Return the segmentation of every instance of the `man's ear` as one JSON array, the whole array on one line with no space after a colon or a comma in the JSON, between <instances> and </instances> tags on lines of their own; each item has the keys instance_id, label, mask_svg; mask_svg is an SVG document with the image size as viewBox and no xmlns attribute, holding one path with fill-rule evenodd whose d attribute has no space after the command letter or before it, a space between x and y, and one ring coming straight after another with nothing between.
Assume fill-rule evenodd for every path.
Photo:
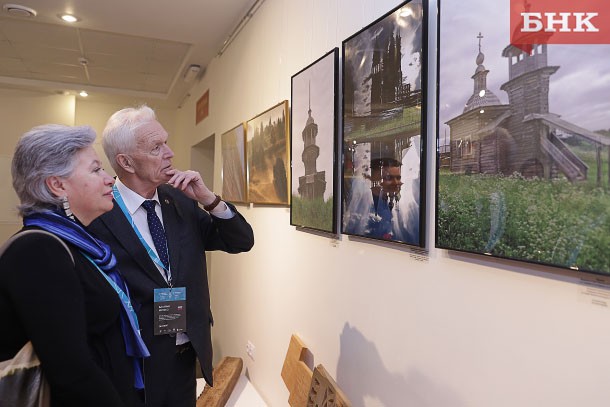
<instances>
[{"instance_id":1,"label":"man's ear","mask_svg":"<svg viewBox=\"0 0 610 407\"><path fill-rule=\"evenodd\" d=\"M62 178L61 178L57 176L50 176L45 180L46 184L49 189L51 193L58 197L66 196L66 192Z\"/></svg>"},{"instance_id":2,"label":"man's ear","mask_svg":"<svg viewBox=\"0 0 610 407\"><path fill-rule=\"evenodd\" d=\"M125 171L129 173L134 173L135 169L133 165L133 161L130 156L129 156L125 154L118 154L116 158L116 161L121 168Z\"/></svg>"}]
</instances>

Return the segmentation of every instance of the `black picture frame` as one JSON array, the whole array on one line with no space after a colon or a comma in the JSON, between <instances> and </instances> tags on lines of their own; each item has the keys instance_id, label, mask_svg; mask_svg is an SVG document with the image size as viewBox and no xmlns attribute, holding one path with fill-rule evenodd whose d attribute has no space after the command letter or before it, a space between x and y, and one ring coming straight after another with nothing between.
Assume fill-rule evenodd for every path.
<instances>
[{"instance_id":1,"label":"black picture frame","mask_svg":"<svg viewBox=\"0 0 610 407\"><path fill-rule=\"evenodd\" d=\"M425 247L426 148L427 132L426 125L428 54L428 0L410 0L402 3L369 25L342 42L343 75L342 100L343 133L342 138L343 153L342 174L342 216L341 229L344 234Z\"/></svg>"},{"instance_id":2,"label":"black picture frame","mask_svg":"<svg viewBox=\"0 0 610 407\"><path fill-rule=\"evenodd\" d=\"M607 70L610 60L610 45L567 45L537 44L528 53L510 44L510 10L482 0L471 0L466 11L463 2L444 0L440 3L438 88L435 246L439 248L543 265L590 274L610 275L610 105L607 96L610 91Z\"/></svg>"},{"instance_id":3,"label":"black picture frame","mask_svg":"<svg viewBox=\"0 0 610 407\"><path fill-rule=\"evenodd\" d=\"M338 101L339 73L338 69L339 53L338 47L330 51L291 77L291 198L290 225L336 234L337 230L338 194L337 170L338 142Z\"/></svg>"}]
</instances>

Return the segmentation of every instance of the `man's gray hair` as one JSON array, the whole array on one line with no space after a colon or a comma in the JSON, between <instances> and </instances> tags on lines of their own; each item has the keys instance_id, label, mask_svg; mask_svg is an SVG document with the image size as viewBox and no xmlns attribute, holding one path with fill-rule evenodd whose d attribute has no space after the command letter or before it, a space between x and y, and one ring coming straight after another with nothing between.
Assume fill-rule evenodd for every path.
<instances>
[{"instance_id":1,"label":"man's gray hair","mask_svg":"<svg viewBox=\"0 0 610 407\"><path fill-rule=\"evenodd\" d=\"M13 186L19 198L21 203L18 207L19 213L22 216L48 209L61 208L61 198L54 195L49 189L46 183L47 178L51 176L68 177L72 172L76 162L75 157L77 153L94 144L96 132L89 126L80 126L76 127L57 124L49 124L35 127L28 131L19 139L13 156L11 169L13 181Z\"/></svg>"},{"instance_id":2,"label":"man's gray hair","mask_svg":"<svg viewBox=\"0 0 610 407\"><path fill-rule=\"evenodd\" d=\"M136 150L136 137L135 132L141 126L156 120L156 116L154 110L145 105L134 108L125 108L114 113L109 119L103 132L102 146L107 157L116 174L120 174L121 168L116 160L117 154L129 154Z\"/></svg>"}]
</instances>

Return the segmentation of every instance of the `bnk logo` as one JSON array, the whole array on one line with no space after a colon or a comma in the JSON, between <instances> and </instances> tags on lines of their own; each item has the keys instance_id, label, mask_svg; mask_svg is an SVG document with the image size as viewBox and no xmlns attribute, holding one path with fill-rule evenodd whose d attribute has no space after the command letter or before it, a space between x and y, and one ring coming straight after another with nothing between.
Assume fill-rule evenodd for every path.
<instances>
[{"instance_id":1,"label":"bnk logo","mask_svg":"<svg viewBox=\"0 0 610 407\"><path fill-rule=\"evenodd\" d=\"M523 19L523 26L521 30L522 33L529 32L539 32L543 31L548 32L599 32L599 29L592 24L591 19L599 15L596 13L575 13L565 12L559 13L549 12L545 13L529 12L523 12L521 15ZM546 19L546 26L542 20L542 13ZM570 17L574 17L574 21L572 22ZM560 16L556 19L557 14Z\"/></svg>"},{"instance_id":2,"label":"bnk logo","mask_svg":"<svg viewBox=\"0 0 610 407\"><path fill-rule=\"evenodd\" d=\"M531 52L533 45L540 44L610 44L610 0L510 0L510 11L511 44L518 47L527 52Z\"/></svg>"}]
</instances>

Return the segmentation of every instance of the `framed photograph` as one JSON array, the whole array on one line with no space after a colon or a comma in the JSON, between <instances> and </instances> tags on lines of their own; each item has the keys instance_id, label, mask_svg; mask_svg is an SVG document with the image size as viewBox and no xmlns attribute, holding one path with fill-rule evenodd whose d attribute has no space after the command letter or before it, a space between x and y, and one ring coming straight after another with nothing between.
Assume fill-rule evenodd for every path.
<instances>
[{"instance_id":1,"label":"framed photograph","mask_svg":"<svg viewBox=\"0 0 610 407\"><path fill-rule=\"evenodd\" d=\"M291 194L291 225L314 229L332 233L337 232L337 200L336 181L337 142L338 70L339 50L336 48L291 77Z\"/></svg>"},{"instance_id":2,"label":"framed photograph","mask_svg":"<svg viewBox=\"0 0 610 407\"><path fill-rule=\"evenodd\" d=\"M247 194L249 202L257 204L275 204L286 205L290 204L289 177L289 130L288 101L286 100L263 112L247 122L246 126L247 144L247 162L248 190Z\"/></svg>"},{"instance_id":3,"label":"framed photograph","mask_svg":"<svg viewBox=\"0 0 610 407\"><path fill-rule=\"evenodd\" d=\"M403 3L343 42L343 156L342 179L342 232L348 234L424 247L426 140L426 112L427 34L428 5L426 0L412 0Z\"/></svg>"},{"instance_id":4,"label":"framed photograph","mask_svg":"<svg viewBox=\"0 0 610 407\"><path fill-rule=\"evenodd\" d=\"M436 208L436 247L546 265L604 275L610 274L610 192L609 186L610 136L610 45L578 45L538 44L529 48L510 45L510 5L508 1L500 5L483 0L470 0L466 11L462 1L443 0L440 4L438 116Z\"/></svg>"},{"instance_id":5,"label":"framed photograph","mask_svg":"<svg viewBox=\"0 0 610 407\"><path fill-rule=\"evenodd\" d=\"M233 203L247 203L246 188L246 156L245 145L246 141L245 126L243 123L221 135L222 171L222 198Z\"/></svg>"}]
</instances>

